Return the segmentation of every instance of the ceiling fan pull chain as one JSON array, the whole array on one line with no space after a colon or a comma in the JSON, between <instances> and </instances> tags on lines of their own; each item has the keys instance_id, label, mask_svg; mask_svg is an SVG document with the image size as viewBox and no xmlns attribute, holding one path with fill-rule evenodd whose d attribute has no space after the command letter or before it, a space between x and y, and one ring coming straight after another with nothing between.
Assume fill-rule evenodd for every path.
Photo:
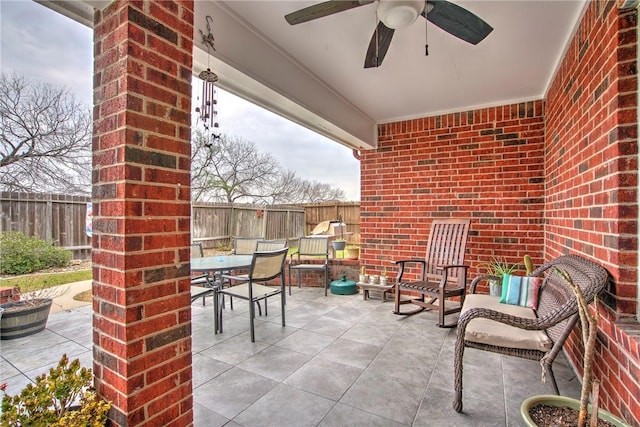
<instances>
[{"instance_id":1,"label":"ceiling fan pull chain","mask_svg":"<svg viewBox=\"0 0 640 427\"><path fill-rule=\"evenodd\" d=\"M425 18L425 56L427 56L429 55L428 48L428 22Z\"/></svg>"}]
</instances>

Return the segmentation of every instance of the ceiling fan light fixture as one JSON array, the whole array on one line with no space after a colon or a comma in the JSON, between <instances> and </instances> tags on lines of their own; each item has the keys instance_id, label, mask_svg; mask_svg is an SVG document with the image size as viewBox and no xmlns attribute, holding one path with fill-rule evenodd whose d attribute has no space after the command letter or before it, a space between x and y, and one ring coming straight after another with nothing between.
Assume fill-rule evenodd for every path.
<instances>
[{"instance_id":1,"label":"ceiling fan light fixture","mask_svg":"<svg viewBox=\"0 0 640 427\"><path fill-rule=\"evenodd\" d=\"M405 27L413 23L423 11L425 7L425 0L379 0L377 11L378 17L388 28L397 29Z\"/></svg>"}]
</instances>

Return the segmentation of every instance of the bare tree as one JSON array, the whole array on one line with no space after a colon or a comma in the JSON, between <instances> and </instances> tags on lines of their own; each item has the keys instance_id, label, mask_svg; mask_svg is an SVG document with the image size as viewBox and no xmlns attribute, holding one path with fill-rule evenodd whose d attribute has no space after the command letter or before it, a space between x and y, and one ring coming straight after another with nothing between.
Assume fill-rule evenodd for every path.
<instances>
[{"instance_id":1,"label":"bare tree","mask_svg":"<svg viewBox=\"0 0 640 427\"><path fill-rule=\"evenodd\" d=\"M303 198L302 202L314 202L337 201L345 199L345 194L343 190L332 186L326 183L322 183L315 181L305 181L302 186L301 190L302 198Z\"/></svg>"},{"instance_id":2,"label":"bare tree","mask_svg":"<svg viewBox=\"0 0 640 427\"><path fill-rule=\"evenodd\" d=\"M2 132L0 150L0 186L6 191L50 191L77 194L90 192L92 119L90 109L82 106L66 88L30 82L15 74L9 75L2 73L0 77L0 125Z\"/></svg>"},{"instance_id":3,"label":"bare tree","mask_svg":"<svg viewBox=\"0 0 640 427\"><path fill-rule=\"evenodd\" d=\"M192 139L192 200L275 204L335 200L344 200L344 192L329 185L301 180L293 171L283 169L272 155L259 152L253 142L223 135L219 137L206 135L201 130L195 130Z\"/></svg>"}]
</instances>

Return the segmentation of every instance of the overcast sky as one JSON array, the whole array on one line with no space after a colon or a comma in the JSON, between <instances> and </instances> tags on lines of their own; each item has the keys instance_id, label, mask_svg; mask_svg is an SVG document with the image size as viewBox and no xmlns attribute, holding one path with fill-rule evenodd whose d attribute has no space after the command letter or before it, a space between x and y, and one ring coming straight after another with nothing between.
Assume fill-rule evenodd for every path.
<instances>
[{"instance_id":1,"label":"overcast sky","mask_svg":"<svg viewBox=\"0 0 640 427\"><path fill-rule=\"evenodd\" d=\"M92 30L30 0L0 0L0 66L3 72L15 72L31 80L39 80L69 87L83 103L92 104ZM293 170L303 179L328 183L343 189L348 200L359 200L359 162L354 158L350 149L226 92L220 90L218 100L218 120L221 132L252 141L262 150L274 156L283 167Z\"/></svg>"}]
</instances>

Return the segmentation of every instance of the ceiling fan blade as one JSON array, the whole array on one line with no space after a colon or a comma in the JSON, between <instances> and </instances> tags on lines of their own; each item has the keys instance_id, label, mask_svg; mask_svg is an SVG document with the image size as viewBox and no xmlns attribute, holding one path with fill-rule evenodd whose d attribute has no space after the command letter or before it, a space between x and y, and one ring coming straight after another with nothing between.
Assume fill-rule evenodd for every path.
<instances>
[{"instance_id":1,"label":"ceiling fan blade","mask_svg":"<svg viewBox=\"0 0 640 427\"><path fill-rule=\"evenodd\" d=\"M493 29L489 24L471 12L453 3L443 0L428 0L425 10L422 14L426 19L450 34L463 40L475 45L484 39Z\"/></svg>"},{"instance_id":2,"label":"ceiling fan blade","mask_svg":"<svg viewBox=\"0 0 640 427\"><path fill-rule=\"evenodd\" d=\"M371 68L380 66L388 50L395 30L387 27L386 27L381 20L378 24L377 29L373 34L366 54L364 68ZM376 34L378 37L377 50L376 47Z\"/></svg>"},{"instance_id":3,"label":"ceiling fan blade","mask_svg":"<svg viewBox=\"0 0 640 427\"><path fill-rule=\"evenodd\" d=\"M344 11L375 2L372 0L355 0L351 1L335 0L330 0L307 7L291 13L285 16L286 21L291 25L295 25Z\"/></svg>"}]
</instances>

